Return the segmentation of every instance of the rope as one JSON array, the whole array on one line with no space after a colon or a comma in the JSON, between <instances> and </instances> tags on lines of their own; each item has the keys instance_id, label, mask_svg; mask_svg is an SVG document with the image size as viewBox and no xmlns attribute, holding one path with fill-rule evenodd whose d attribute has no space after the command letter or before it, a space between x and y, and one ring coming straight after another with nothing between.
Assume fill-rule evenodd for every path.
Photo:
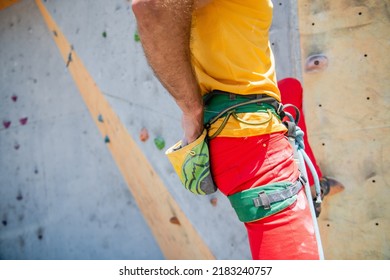
<instances>
[{"instance_id":1,"label":"rope","mask_svg":"<svg viewBox=\"0 0 390 280\"><path fill-rule=\"evenodd\" d=\"M306 162L314 179L315 183L316 194L317 194L315 203L321 203L321 193L319 180L318 175L312 162L304 150L304 145L303 138L304 132L296 125L296 135L294 140L294 137L289 137L289 140L292 145L294 149L294 157L297 161L300 169L304 177L308 179L305 163ZM317 220L313 203L312 202L313 200L308 180L304 184L307 198L309 202L309 206L313 222L316 237L318 250L319 254L321 260L324 260L324 254Z\"/></svg>"},{"instance_id":2,"label":"rope","mask_svg":"<svg viewBox=\"0 0 390 280\"><path fill-rule=\"evenodd\" d=\"M304 137L304 132L299 128L301 127L296 126L296 133L295 140L297 147L298 151L303 154L302 155L304 161L308 166L313 177L315 185L316 195L317 193L316 199L316 203L321 203L321 190L319 178L315 168L312 162L304 150L305 148L303 137Z\"/></svg>"}]
</instances>

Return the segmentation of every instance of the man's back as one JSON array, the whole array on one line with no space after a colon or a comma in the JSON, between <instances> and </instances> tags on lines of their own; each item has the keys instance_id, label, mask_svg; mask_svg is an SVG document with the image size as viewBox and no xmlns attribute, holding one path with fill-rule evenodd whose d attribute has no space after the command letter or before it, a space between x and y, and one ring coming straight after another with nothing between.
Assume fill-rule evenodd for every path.
<instances>
[{"instance_id":1,"label":"man's back","mask_svg":"<svg viewBox=\"0 0 390 280\"><path fill-rule=\"evenodd\" d=\"M272 2L268 0L215 0L204 7L199 9L194 13L191 40L191 49L193 56L193 63L203 94L215 89L241 94L266 93L279 100L280 95L276 85L275 71L272 52L269 46L268 33L272 20Z\"/></svg>"}]
</instances>

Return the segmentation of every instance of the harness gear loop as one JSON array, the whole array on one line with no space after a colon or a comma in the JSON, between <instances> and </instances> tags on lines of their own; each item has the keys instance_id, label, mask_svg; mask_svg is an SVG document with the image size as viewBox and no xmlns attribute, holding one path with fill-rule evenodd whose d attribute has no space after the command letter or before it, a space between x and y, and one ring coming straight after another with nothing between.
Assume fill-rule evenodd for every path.
<instances>
[{"instance_id":1,"label":"harness gear loop","mask_svg":"<svg viewBox=\"0 0 390 280\"><path fill-rule=\"evenodd\" d=\"M208 136L209 139L212 139L216 137L223 129L226 125L228 120L229 120L230 116L232 115L233 111L229 111L225 117L222 123L215 133L211 136ZM209 129L212 123L208 123L206 127L207 131ZM214 123L216 121L215 119Z\"/></svg>"},{"instance_id":2,"label":"harness gear loop","mask_svg":"<svg viewBox=\"0 0 390 280\"><path fill-rule=\"evenodd\" d=\"M266 210L271 208L270 201L265 191L262 191L258 193L258 198L254 198L253 200L255 207L259 207L263 206L264 210L265 208Z\"/></svg>"},{"instance_id":3,"label":"harness gear loop","mask_svg":"<svg viewBox=\"0 0 390 280\"><path fill-rule=\"evenodd\" d=\"M282 109L285 115L289 117L290 121L296 123L294 124L298 124L298 123L300 119L300 112L298 108L295 105L291 104L284 104L283 106L282 104ZM285 111L286 108L290 108L291 106L294 109L295 113L295 118L289 113Z\"/></svg>"},{"instance_id":4,"label":"harness gear loop","mask_svg":"<svg viewBox=\"0 0 390 280\"><path fill-rule=\"evenodd\" d=\"M265 121L255 122L249 122L242 119L238 117L237 113L233 112L232 114L234 118L238 121L248 125L254 125L254 126L258 125L262 125L268 123L272 118L272 114L271 110L267 109L268 119L264 120Z\"/></svg>"},{"instance_id":5,"label":"harness gear loop","mask_svg":"<svg viewBox=\"0 0 390 280\"><path fill-rule=\"evenodd\" d=\"M209 120L204 125L207 130L220 118L225 115L223 122L214 134L207 137L210 139L214 138L223 130L227 123L230 117L232 116L238 121L248 125L262 125L267 123L272 120L272 112L269 108L265 110L269 117L265 120L260 122L249 122L242 119L238 116L236 109L248 105L252 105L256 104L260 105L265 104L272 106L278 116L278 117L282 118L284 115L283 109L283 105L274 98L269 96L265 94L261 94L239 95L222 91L216 90L207 94L203 97L205 106L215 97L218 96L228 96L228 101L232 101L240 99L247 99L246 101L240 102L227 107L220 111L214 116Z\"/></svg>"},{"instance_id":6,"label":"harness gear loop","mask_svg":"<svg viewBox=\"0 0 390 280\"><path fill-rule=\"evenodd\" d=\"M266 120L259 122L249 122L239 118L238 114L233 109L229 111L228 111L222 123L214 134L208 137L209 139L213 139L214 138L223 130L227 123L230 117L232 116L238 121L248 125L253 125L253 126L266 124L272 120L272 114L271 110L267 109L268 118ZM207 129L210 128L212 122L208 123L206 127ZM213 121L214 122L217 120Z\"/></svg>"}]
</instances>

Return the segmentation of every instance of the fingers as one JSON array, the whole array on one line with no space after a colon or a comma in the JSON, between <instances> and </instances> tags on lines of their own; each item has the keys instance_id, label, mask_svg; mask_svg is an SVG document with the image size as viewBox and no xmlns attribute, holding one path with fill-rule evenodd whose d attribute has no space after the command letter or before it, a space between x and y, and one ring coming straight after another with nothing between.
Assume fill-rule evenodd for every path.
<instances>
[{"instance_id":1,"label":"fingers","mask_svg":"<svg viewBox=\"0 0 390 280\"><path fill-rule=\"evenodd\" d=\"M190 143L194 141L202 134L203 130L203 120L199 122L199 119L192 116L187 116L183 115L182 120L182 126L184 131L184 135L183 144L183 146L185 141L187 145L189 143Z\"/></svg>"}]
</instances>

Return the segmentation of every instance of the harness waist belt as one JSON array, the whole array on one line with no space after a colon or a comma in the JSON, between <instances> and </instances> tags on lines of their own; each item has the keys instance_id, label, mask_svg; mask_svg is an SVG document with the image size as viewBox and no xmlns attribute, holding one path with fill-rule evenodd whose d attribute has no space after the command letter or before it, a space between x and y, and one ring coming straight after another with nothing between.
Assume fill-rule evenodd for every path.
<instances>
[{"instance_id":1,"label":"harness waist belt","mask_svg":"<svg viewBox=\"0 0 390 280\"><path fill-rule=\"evenodd\" d=\"M203 96L203 101L205 105L204 122L206 124L211 124L221 117L225 116L227 112L233 111L237 113L252 112L267 112L270 108L279 118L283 118L283 105L279 101L272 97L266 94L255 94L243 95L226 92L224 91L215 90L210 92Z\"/></svg>"},{"instance_id":2,"label":"harness waist belt","mask_svg":"<svg viewBox=\"0 0 390 280\"><path fill-rule=\"evenodd\" d=\"M208 104L208 103L213 97L218 96L224 96L228 97L229 100L234 100L239 99L243 100L248 99L246 100L251 99L251 100L255 99L259 101L259 103L266 103L274 107L274 108L277 112L280 108L280 102L274 98L266 94L237 94L219 90L214 90L210 92L203 96L203 100L206 105Z\"/></svg>"}]
</instances>

